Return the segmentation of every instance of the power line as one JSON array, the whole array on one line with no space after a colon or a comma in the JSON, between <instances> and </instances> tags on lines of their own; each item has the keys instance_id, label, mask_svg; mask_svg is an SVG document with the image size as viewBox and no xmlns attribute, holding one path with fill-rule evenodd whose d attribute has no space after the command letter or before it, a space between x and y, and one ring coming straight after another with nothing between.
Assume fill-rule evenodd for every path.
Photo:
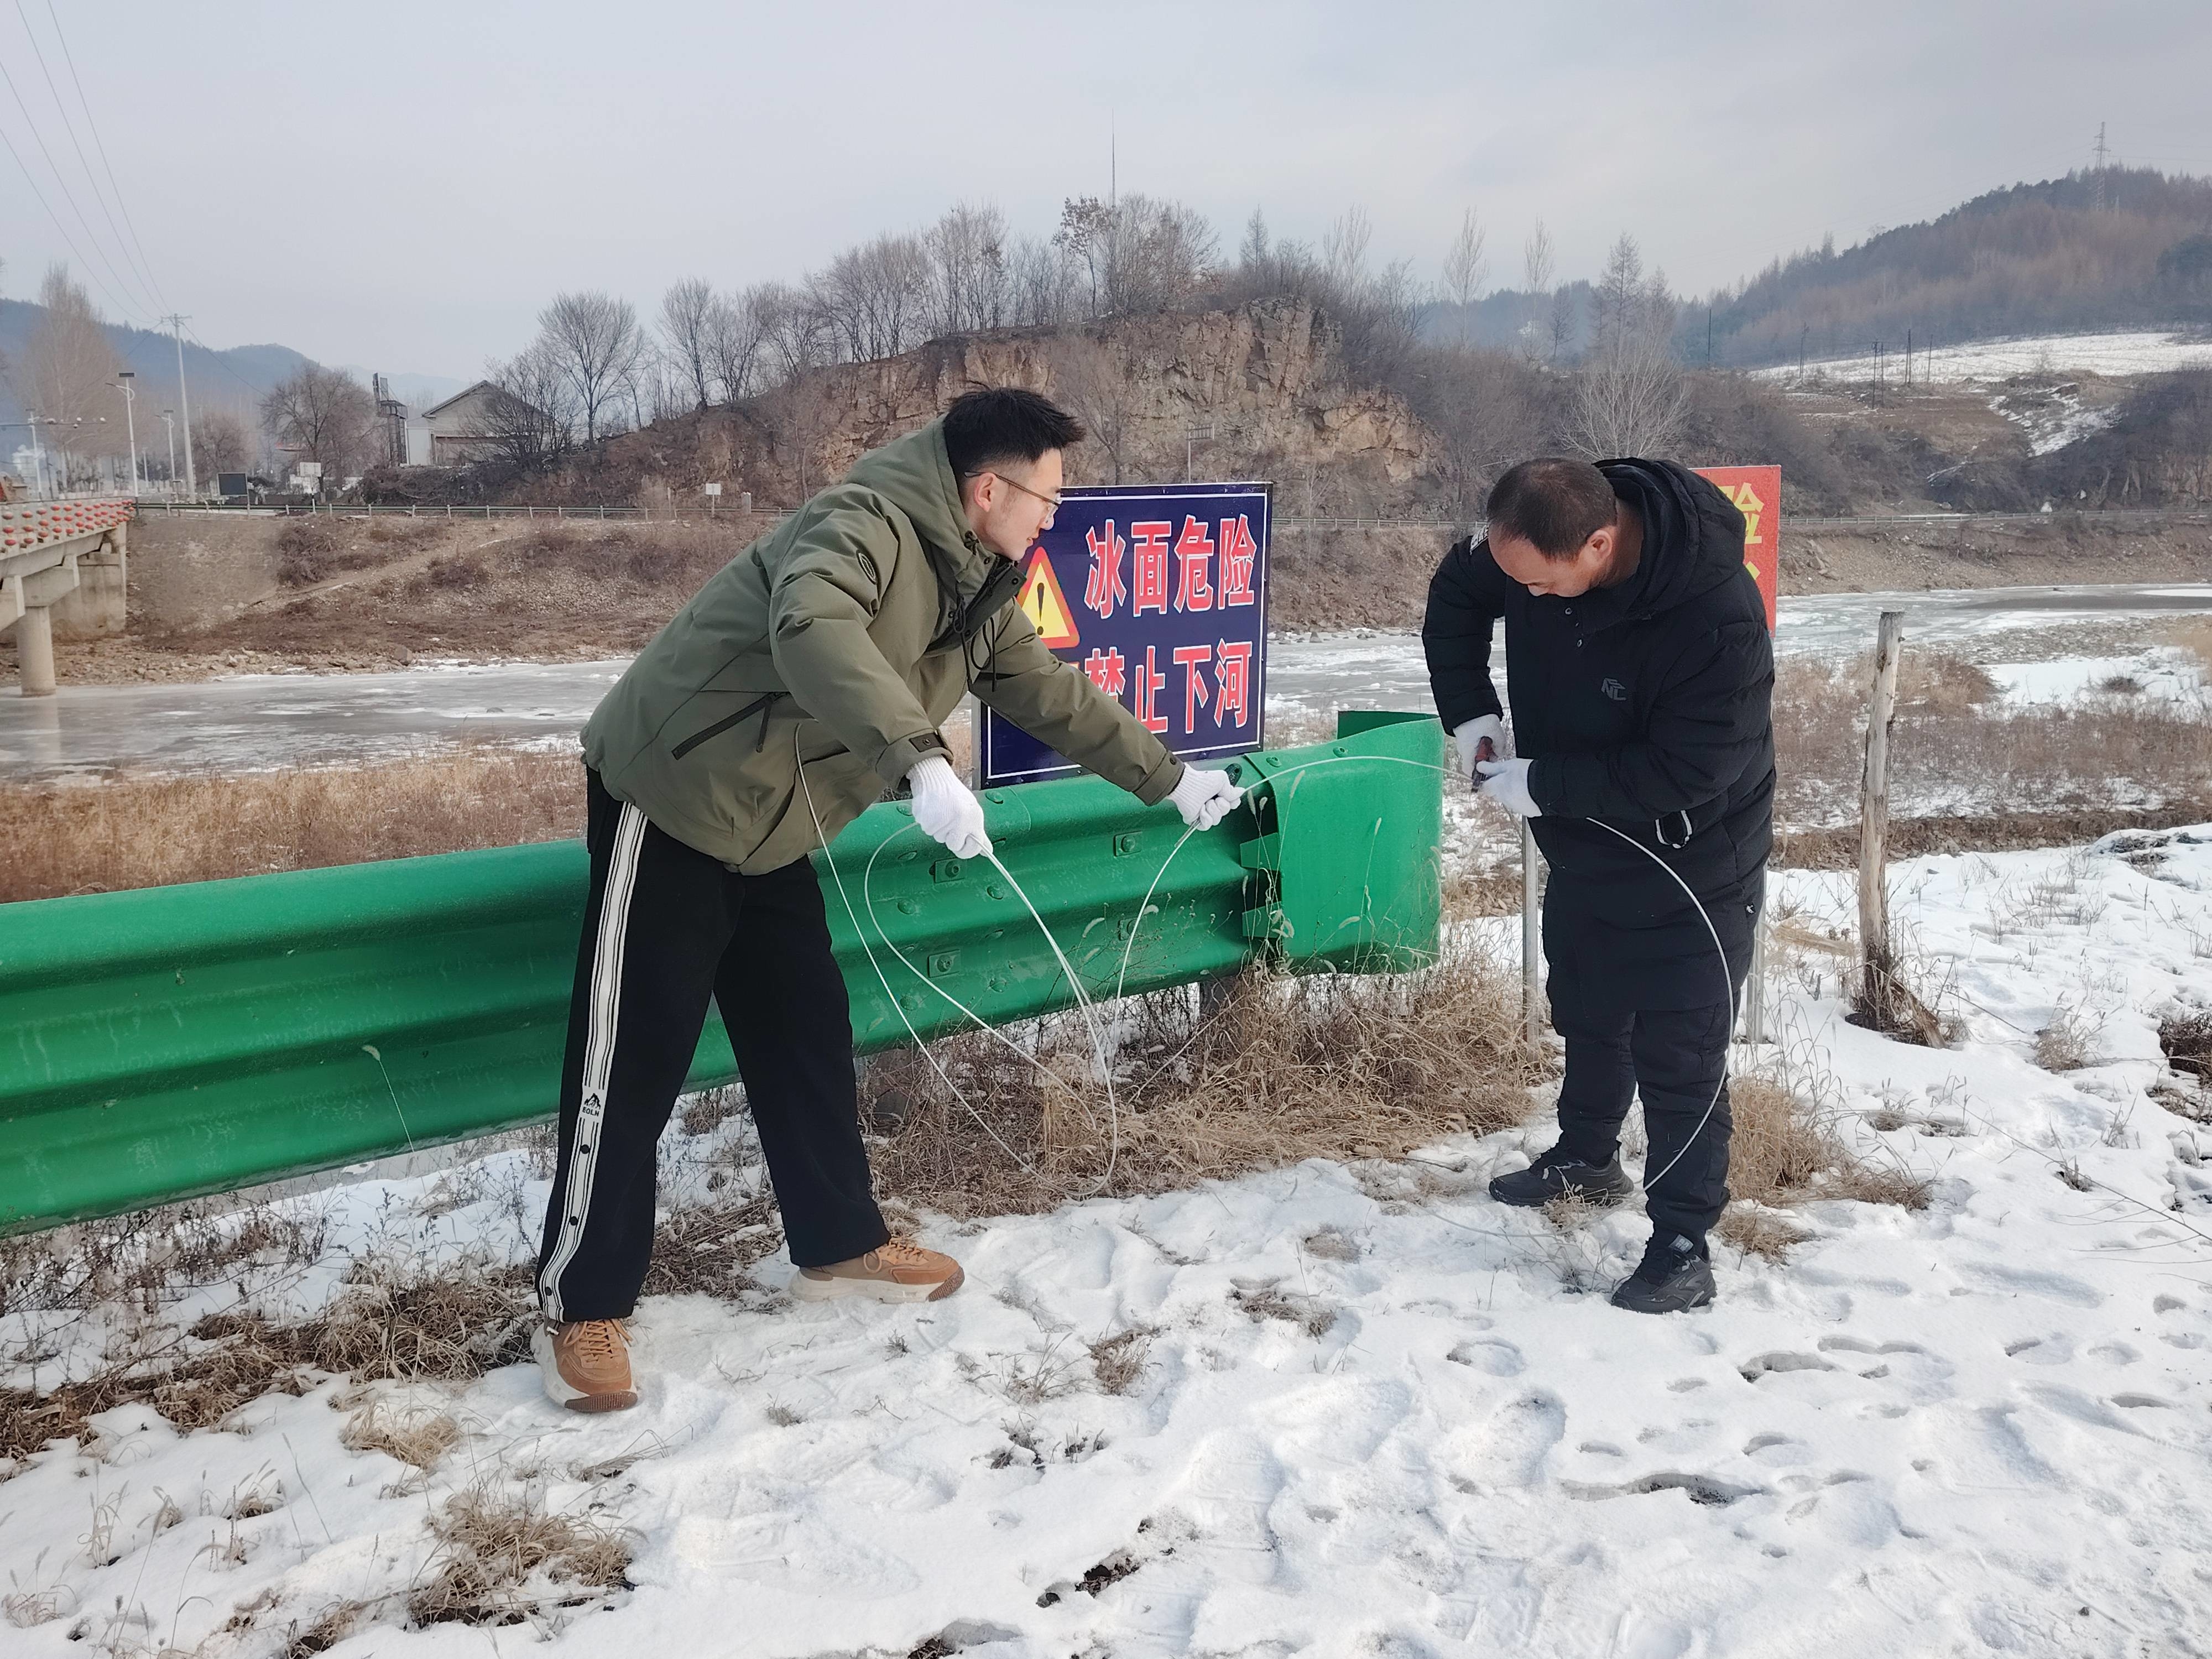
<instances>
[{"instance_id":1,"label":"power line","mask_svg":"<svg viewBox=\"0 0 2212 1659\"><path fill-rule=\"evenodd\" d=\"M48 0L47 8L52 24L69 70L88 127L92 131L117 208L121 211L137 256L137 267L155 301L164 307L167 301L153 276L150 258L147 257L105 148L94 112L85 94L52 0Z\"/></svg>"},{"instance_id":2,"label":"power line","mask_svg":"<svg viewBox=\"0 0 2212 1659\"><path fill-rule=\"evenodd\" d=\"M130 274L138 282L139 295L150 307L157 304L142 271L137 270L123 234L85 153L71 118L27 18L21 0L15 0L15 9L56 107L84 173L107 222L116 249L122 253L125 265L131 267ZM120 282L125 282L126 272L111 261L110 267Z\"/></svg>"},{"instance_id":3,"label":"power line","mask_svg":"<svg viewBox=\"0 0 2212 1659\"><path fill-rule=\"evenodd\" d=\"M108 261L88 221L77 203L64 175L55 162L35 119L8 71L4 57L0 57L0 82L4 82L23 116L66 201L84 228L100 264L107 264L111 275L116 275L112 263ZM77 252L78 259L86 265L90 275L110 301L122 313L134 321L137 320L136 307L117 298L113 291L109 289L92 261L86 260L81 252ZM73 240L64 228L64 237L75 252L77 249ZM50 204L46 204L49 215L55 218L58 228L62 228L58 216L54 215ZM128 289L128 285L117 275L118 286ZM16 152L18 165L23 166L21 155ZM45 204L44 192L39 191L41 201ZM28 168L25 167L26 176L29 176ZM14 152L12 141L9 147Z\"/></svg>"},{"instance_id":4,"label":"power line","mask_svg":"<svg viewBox=\"0 0 2212 1659\"><path fill-rule=\"evenodd\" d=\"M112 304L116 303L114 296L102 279L96 266L84 258L65 225L52 207L35 178L4 129L0 127L0 144L4 144L35 195L79 263ZM4 64L0 64L0 76L5 76Z\"/></svg>"},{"instance_id":5,"label":"power line","mask_svg":"<svg viewBox=\"0 0 2212 1659\"><path fill-rule=\"evenodd\" d=\"M222 355L187 326L182 331L198 346L212 358L217 367L236 381L258 400L266 393L267 388L256 386L248 381L227 362Z\"/></svg>"}]
</instances>

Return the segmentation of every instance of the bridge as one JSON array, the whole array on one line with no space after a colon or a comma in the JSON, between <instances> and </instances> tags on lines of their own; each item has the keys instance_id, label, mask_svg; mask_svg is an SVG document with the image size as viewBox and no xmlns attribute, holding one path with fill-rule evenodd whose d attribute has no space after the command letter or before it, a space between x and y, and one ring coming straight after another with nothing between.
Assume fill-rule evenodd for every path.
<instances>
[{"instance_id":1,"label":"bridge","mask_svg":"<svg viewBox=\"0 0 2212 1659\"><path fill-rule=\"evenodd\" d=\"M15 631L21 696L48 696L57 690L53 649L54 608L62 606L64 628L84 634L118 631L124 623L126 572L126 526L136 504L126 498L80 498L53 501L0 502L0 632Z\"/></svg>"}]
</instances>

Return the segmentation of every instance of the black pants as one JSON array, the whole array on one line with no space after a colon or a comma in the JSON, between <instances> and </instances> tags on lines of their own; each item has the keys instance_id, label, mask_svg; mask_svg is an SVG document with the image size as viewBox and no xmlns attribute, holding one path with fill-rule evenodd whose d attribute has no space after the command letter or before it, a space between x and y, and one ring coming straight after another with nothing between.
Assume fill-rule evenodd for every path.
<instances>
[{"instance_id":1,"label":"black pants","mask_svg":"<svg viewBox=\"0 0 2212 1659\"><path fill-rule=\"evenodd\" d=\"M655 1222L657 1144L690 1066L712 994L726 1024L795 1265L820 1266L863 1255L890 1237L874 1200L858 1121L847 989L832 953L821 890L807 859L760 876L744 876L665 834L587 773L590 884L575 977L561 1097L558 1156L538 1263L538 1293L547 1317L560 1321L627 1317L647 1273Z\"/></svg>"},{"instance_id":2,"label":"black pants","mask_svg":"<svg viewBox=\"0 0 2212 1659\"><path fill-rule=\"evenodd\" d=\"M1617 1154L1620 1133L1632 1098L1641 1094L1647 1133L1646 1210L1655 1227L1701 1241L1729 1201L1726 1182L1732 1121L1724 1079L1735 1011L1733 1002L1685 1010L1614 1010L1579 994L1580 963L1553 962L1550 988L1553 1024L1565 1041L1565 1073L1558 1105L1561 1147L1577 1158L1601 1165Z\"/></svg>"}]
</instances>

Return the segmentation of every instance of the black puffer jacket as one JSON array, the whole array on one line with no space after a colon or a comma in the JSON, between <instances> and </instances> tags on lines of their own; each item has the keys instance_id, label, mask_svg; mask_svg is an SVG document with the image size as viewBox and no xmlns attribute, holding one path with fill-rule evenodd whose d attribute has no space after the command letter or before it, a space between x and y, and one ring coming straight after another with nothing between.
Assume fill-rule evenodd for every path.
<instances>
[{"instance_id":1,"label":"black puffer jacket","mask_svg":"<svg viewBox=\"0 0 2212 1659\"><path fill-rule=\"evenodd\" d=\"M1488 668L1493 623L1504 618L1515 752L1534 758L1529 788L1542 812L1532 827L1553 873L1545 907L1546 951L1556 962L1572 955L1592 1002L1613 1008L1687 1009L1723 1000L1711 938L1682 889L1652 861L1587 818L1607 824L1656 854L1694 890L1711 918L1739 983L1745 970L1771 843L1774 772L1771 726L1772 653L1760 594L1743 561L1743 519L1718 488L1671 462L1629 459L1601 463L1616 493L1642 514L1644 538L1638 568L1621 585L1570 599L1534 596L1498 569L1486 542L1461 542L1449 550L1431 586L1423 637L1435 700L1447 729L1501 708Z\"/></svg>"}]
</instances>

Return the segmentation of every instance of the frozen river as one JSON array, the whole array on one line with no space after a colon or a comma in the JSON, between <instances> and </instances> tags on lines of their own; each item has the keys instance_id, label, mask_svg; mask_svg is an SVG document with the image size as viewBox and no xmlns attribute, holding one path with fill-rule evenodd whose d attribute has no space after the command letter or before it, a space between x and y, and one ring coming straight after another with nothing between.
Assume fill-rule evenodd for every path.
<instances>
[{"instance_id":1,"label":"frozen river","mask_svg":"<svg viewBox=\"0 0 2212 1659\"><path fill-rule=\"evenodd\" d=\"M251 675L199 683L64 687L52 699L24 699L0 691L0 776L20 780L115 770L240 770L386 758L463 741L565 748L624 664L611 661L421 668L368 675ZM1870 647L1879 611L1904 610L1909 645L1964 647L2004 634L2083 623L2124 624L2212 611L2212 586L2162 585L2015 588L1784 597L1777 639L1784 654L1850 655ZM1341 707L1426 708L1430 702L1418 637L1413 634L1366 633L1278 639L1271 647L1267 694L1271 709L1321 712Z\"/></svg>"}]
</instances>

